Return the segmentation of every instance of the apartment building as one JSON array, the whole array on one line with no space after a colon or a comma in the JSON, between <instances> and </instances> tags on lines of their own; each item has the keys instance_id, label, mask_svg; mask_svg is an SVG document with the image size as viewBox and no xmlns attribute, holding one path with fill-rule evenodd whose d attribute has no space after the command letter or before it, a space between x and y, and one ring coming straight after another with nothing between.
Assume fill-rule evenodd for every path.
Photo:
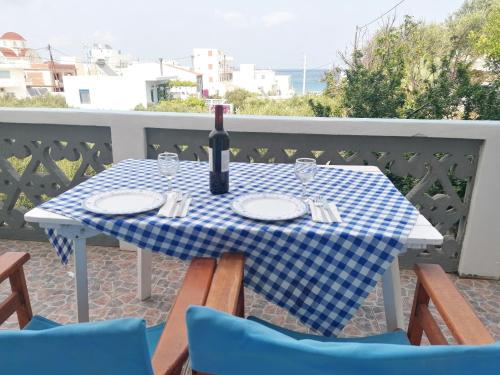
<instances>
[{"instance_id":1,"label":"apartment building","mask_svg":"<svg viewBox=\"0 0 500 375\"><path fill-rule=\"evenodd\" d=\"M193 51L193 67L194 71L201 73L203 78L203 91L205 96L212 95L222 95L225 91L225 83L232 81L233 73L233 66L234 58L217 49L203 48L195 48Z\"/></svg>"}]
</instances>

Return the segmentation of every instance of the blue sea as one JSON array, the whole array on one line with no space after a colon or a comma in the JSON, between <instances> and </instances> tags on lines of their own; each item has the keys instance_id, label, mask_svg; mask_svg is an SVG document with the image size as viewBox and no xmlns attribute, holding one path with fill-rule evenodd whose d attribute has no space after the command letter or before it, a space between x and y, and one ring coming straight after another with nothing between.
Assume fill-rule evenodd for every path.
<instances>
[{"instance_id":1,"label":"blue sea","mask_svg":"<svg viewBox=\"0 0 500 375\"><path fill-rule=\"evenodd\" d=\"M326 88L326 83L321 81L321 80L327 70L321 69L312 69L310 70L306 70L306 93L320 92ZM282 75L291 75L291 82L296 94L302 94L303 70L299 69L275 69L276 73Z\"/></svg>"}]
</instances>

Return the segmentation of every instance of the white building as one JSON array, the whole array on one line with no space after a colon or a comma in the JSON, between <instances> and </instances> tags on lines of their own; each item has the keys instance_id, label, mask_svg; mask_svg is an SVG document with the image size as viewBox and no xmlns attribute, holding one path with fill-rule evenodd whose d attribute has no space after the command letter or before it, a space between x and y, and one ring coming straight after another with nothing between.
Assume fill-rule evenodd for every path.
<instances>
[{"instance_id":1,"label":"white building","mask_svg":"<svg viewBox=\"0 0 500 375\"><path fill-rule=\"evenodd\" d=\"M189 81L196 85L183 88L177 87L173 94L183 98L193 95L197 96L201 87L201 75L182 67L156 63L134 63L110 75L78 76L65 78L64 82L66 102L70 106L78 108L114 110L132 110L139 104L145 107L149 104L156 103L169 95L168 86L168 81Z\"/></svg>"},{"instance_id":2,"label":"white building","mask_svg":"<svg viewBox=\"0 0 500 375\"><path fill-rule=\"evenodd\" d=\"M58 62L43 61L35 50L29 49L26 39L19 34L14 32L7 32L0 36L0 95L11 95L19 98L63 91L63 77L69 75L76 75L76 69L74 64L62 64Z\"/></svg>"},{"instance_id":3,"label":"white building","mask_svg":"<svg viewBox=\"0 0 500 375\"><path fill-rule=\"evenodd\" d=\"M107 44L94 43L92 47L87 50L87 58L89 63L95 67L93 68L102 69L103 67L107 67L113 71L128 67L132 62L132 56L128 54L124 54L119 50L114 49L113 47ZM112 72L108 70L103 72L104 75L112 75ZM99 71L95 72L91 72L88 74L99 74Z\"/></svg>"},{"instance_id":4,"label":"white building","mask_svg":"<svg viewBox=\"0 0 500 375\"><path fill-rule=\"evenodd\" d=\"M277 75L276 72L270 69L256 69L255 64L241 64L239 70L233 72L232 86L235 88L240 88L266 96L285 98L290 97L294 95L294 91L291 84L290 76L286 75Z\"/></svg>"},{"instance_id":5,"label":"white building","mask_svg":"<svg viewBox=\"0 0 500 375\"><path fill-rule=\"evenodd\" d=\"M0 95L10 95L14 96L18 98L23 98L28 96L28 91L26 85L24 70L28 67L28 64L18 64L11 62L0 62Z\"/></svg>"},{"instance_id":6,"label":"white building","mask_svg":"<svg viewBox=\"0 0 500 375\"><path fill-rule=\"evenodd\" d=\"M145 107L149 104L158 102L161 98L161 91L167 81L164 79L148 80L121 76L76 76L74 77L68 77L64 79L65 89L64 94L68 105L72 107L90 109L115 110L133 110L139 103Z\"/></svg>"},{"instance_id":7,"label":"white building","mask_svg":"<svg viewBox=\"0 0 500 375\"><path fill-rule=\"evenodd\" d=\"M223 95L225 90L225 83L232 81L233 65L234 58L225 54L223 51L215 49L195 48L193 51L193 67L194 71L201 73L203 78L203 83L204 95Z\"/></svg>"}]
</instances>

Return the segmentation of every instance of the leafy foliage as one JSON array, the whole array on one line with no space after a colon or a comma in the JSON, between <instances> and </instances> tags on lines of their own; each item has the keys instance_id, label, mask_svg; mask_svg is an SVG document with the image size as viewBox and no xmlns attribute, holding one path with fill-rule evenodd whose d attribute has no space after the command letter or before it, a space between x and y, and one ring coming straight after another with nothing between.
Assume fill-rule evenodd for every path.
<instances>
[{"instance_id":1,"label":"leafy foliage","mask_svg":"<svg viewBox=\"0 0 500 375\"><path fill-rule=\"evenodd\" d=\"M479 32L475 32L471 35L475 40L475 47L479 53L486 55L489 59L493 60L500 61L500 4L496 4L492 10L488 13L484 27Z\"/></svg>"},{"instance_id":2,"label":"leafy foliage","mask_svg":"<svg viewBox=\"0 0 500 375\"><path fill-rule=\"evenodd\" d=\"M500 61L497 56L500 46L500 0L474 0L465 2L463 6L443 24L426 25L407 16L401 26L387 25L382 27L362 49L353 51L351 58L344 58L346 68L333 70L325 76L327 87L325 95L339 99L343 103L347 116L354 117L445 119L500 119ZM486 58L487 64L482 63Z\"/></svg>"},{"instance_id":3,"label":"leafy foliage","mask_svg":"<svg viewBox=\"0 0 500 375\"><path fill-rule=\"evenodd\" d=\"M169 86L172 87L196 87L197 85L197 83L196 82L181 80L169 80Z\"/></svg>"},{"instance_id":4,"label":"leafy foliage","mask_svg":"<svg viewBox=\"0 0 500 375\"><path fill-rule=\"evenodd\" d=\"M226 93L225 97L228 103L233 104L233 105L235 112L240 108L243 106L245 101L251 98L256 98L257 94L251 92L244 89L239 88L233 90Z\"/></svg>"},{"instance_id":5,"label":"leafy foliage","mask_svg":"<svg viewBox=\"0 0 500 375\"><path fill-rule=\"evenodd\" d=\"M180 99L173 99L163 100L158 103L149 105L145 109L143 105L139 105L135 107L135 111L144 111L171 112L183 112L202 113L207 111L204 100L194 97L190 97L184 100Z\"/></svg>"},{"instance_id":6,"label":"leafy foliage","mask_svg":"<svg viewBox=\"0 0 500 375\"><path fill-rule=\"evenodd\" d=\"M47 94L48 95L37 96L25 98L16 98L12 96L8 96L0 95L0 107L34 107L57 108L67 108L68 106L65 100L64 96Z\"/></svg>"},{"instance_id":7,"label":"leafy foliage","mask_svg":"<svg viewBox=\"0 0 500 375\"><path fill-rule=\"evenodd\" d=\"M332 113L332 110L330 106L319 102L314 101L314 100L309 98L308 103L314 114L314 116L319 117L330 117Z\"/></svg>"}]
</instances>

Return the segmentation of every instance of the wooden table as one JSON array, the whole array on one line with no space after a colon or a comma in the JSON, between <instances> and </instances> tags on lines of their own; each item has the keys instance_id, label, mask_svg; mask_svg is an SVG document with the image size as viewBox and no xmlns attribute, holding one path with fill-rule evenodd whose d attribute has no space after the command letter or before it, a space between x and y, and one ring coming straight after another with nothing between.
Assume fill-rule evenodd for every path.
<instances>
[{"instance_id":1,"label":"wooden table","mask_svg":"<svg viewBox=\"0 0 500 375\"><path fill-rule=\"evenodd\" d=\"M100 233L73 219L38 208L34 208L24 215L26 222L38 223L40 227L57 229L58 233L72 240L74 244L76 296L77 302L77 317L79 322L85 322L89 321L86 238L95 236ZM397 257L382 277L382 284L387 326L388 332L399 328L404 329L404 319L403 315L398 257ZM406 246L407 249L424 249L428 246L435 245L442 245L443 237L429 222L424 216L420 215L408 238ZM150 298L151 292L152 253L148 250L137 249L138 295L141 300ZM377 167L369 166L321 166L329 168L340 168L369 173L382 173Z\"/></svg>"}]
</instances>

